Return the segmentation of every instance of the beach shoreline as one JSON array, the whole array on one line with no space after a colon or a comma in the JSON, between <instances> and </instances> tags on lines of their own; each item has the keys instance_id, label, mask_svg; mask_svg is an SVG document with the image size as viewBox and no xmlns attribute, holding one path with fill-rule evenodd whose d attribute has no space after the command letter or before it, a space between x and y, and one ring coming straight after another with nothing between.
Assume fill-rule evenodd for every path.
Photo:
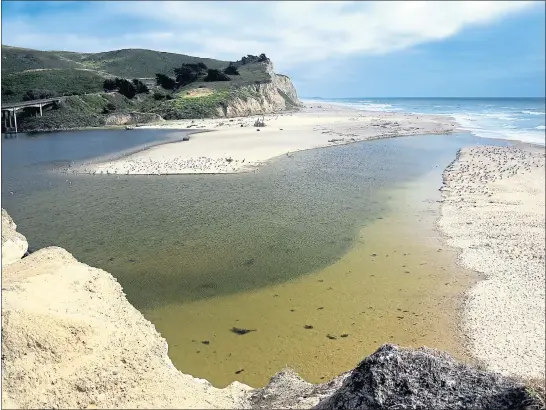
<instances>
[{"instance_id":1,"label":"beach shoreline","mask_svg":"<svg viewBox=\"0 0 546 410\"><path fill-rule=\"evenodd\" d=\"M118 158L97 159L80 164L74 168L74 172L86 174L135 174L146 175L159 174L163 175L182 174L213 174L247 172L256 172L261 165L277 157L304 150L322 148L381 138L389 138L401 136L452 133L459 130L455 122L446 117L432 115L428 116L383 112L368 112L355 109L323 104L318 106L308 106L297 112L225 119L185 120L138 127L142 129L170 129L191 132L189 141L159 144L148 149L136 151ZM263 119L267 126L255 127L255 121Z\"/></svg>"},{"instance_id":2,"label":"beach shoreline","mask_svg":"<svg viewBox=\"0 0 546 410\"><path fill-rule=\"evenodd\" d=\"M490 369L511 376L544 379L545 322L544 315L544 147L522 143L506 147L481 146L465 148L459 151L456 158L444 171L441 206L441 214L436 226L443 234L447 244L458 249L458 264L479 274L483 278L466 293L462 304L460 330L470 355Z\"/></svg>"}]
</instances>

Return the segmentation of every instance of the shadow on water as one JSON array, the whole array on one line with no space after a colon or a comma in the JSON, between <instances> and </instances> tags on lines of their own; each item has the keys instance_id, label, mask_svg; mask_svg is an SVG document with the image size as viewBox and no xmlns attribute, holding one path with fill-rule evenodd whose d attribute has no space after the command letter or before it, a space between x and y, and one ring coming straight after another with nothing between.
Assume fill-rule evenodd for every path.
<instances>
[{"instance_id":1,"label":"shadow on water","mask_svg":"<svg viewBox=\"0 0 546 410\"><path fill-rule=\"evenodd\" d=\"M108 138L127 138L107 131L93 131L91 135L49 134L33 140L39 147L29 144L4 144L2 154L3 181L2 190L3 206L8 210L34 249L52 245L64 247L81 261L111 272L121 283L130 302L143 311L171 304L179 304L256 289L288 281L334 263L349 249L360 229L388 211L382 191L414 179L430 170L432 162L454 158L456 149L477 142L469 135L411 137L372 141L298 153L290 158L281 156L255 173L227 175L115 176L62 175L45 171L55 161L69 161L105 155L147 143L173 139L172 133L155 131L139 136L134 132L136 140L112 143Z\"/></svg>"}]
</instances>

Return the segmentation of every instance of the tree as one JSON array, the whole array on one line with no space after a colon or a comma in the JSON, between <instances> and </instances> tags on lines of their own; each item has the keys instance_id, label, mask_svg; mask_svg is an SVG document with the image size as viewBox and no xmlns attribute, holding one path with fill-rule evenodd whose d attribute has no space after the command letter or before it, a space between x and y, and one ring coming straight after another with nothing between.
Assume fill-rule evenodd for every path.
<instances>
[{"instance_id":1,"label":"tree","mask_svg":"<svg viewBox=\"0 0 546 410\"><path fill-rule=\"evenodd\" d=\"M105 91L112 91L116 89L117 89L117 84L115 79L106 79L104 82L104 83L103 87Z\"/></svg>"},{"instance_id":2,"label":"tree","mask_svg":"<svg viewBox=\"0 0 546 410\"><path fill-rule=\"evenodd\" d=\"M122 79L117 79L115 80L119 80L118 85L118 92L128 98L131 99L137 94L137 90L133 83L129 82L128 80Z\"/></svg>"},{"instance_id":3,"label":"tree","mask_svg":"<svg viewBox=\"0 0 546 410\"><path fill-rule=\"evenodd\" d=\"M23 95L22 100L24 101L28 101L40 99L45 99L55 97L57 96L57 93L53 91L49 90L41 89L32 89L34 90L29 90Z\"/></svg>"},{"instance_id":4,"label":"tree","mask_svg":"<svg viewBox=\"0 0 546 410\"><path fill-rule=\"evenodd\" d=\"M182 66L174 69L176 76L176 81L177 85L182 87L195 81L196 81L206 73L207 67L204 63L200 62L201 63L188 63L182 64Z\"/></svg>"},{"instance_id":5,"label":"tree","mask_svg":"<svg viewBox=\"0 0 546 410\"><path fill-rule=\"evenodd\" d=\"M189 65L184 64L180 67L175 69L176 79L177 84L182 87L195 81L196 81L201 73L201 68L196 67L197 70Z\"/></svg>"},{"instance_id":6,"label":"tree","mask_svg":"<svg viewBox=\"0 0 546 410\"><path fill-rule=\"evenodd\" d=\"M136 91L138 94L143 93L147 93L149 92L149 88L141 81L137 79L133 79L133 84L135 87Z\"/></svg>"},{"instance_id":7,"label":"tree","mask_svg":"<svg viewBox=\"0 0 546 410\"><path fill-rule=\"evenodd\" d=\"M229 81L231 80L227 75L216 69L209 69L207 75L204 79L204 81L208 82L221 81Z\"/></svg>"},{"instance_id":8,"label":"tree","mask_svg":"<svg viewBox=\"0 0 546 410\"><path fill-rule=\"evenodd\" d=\"M175 86L176 84L175 80L170 77L164 74L158 73L156 75L156 84L161 87L168 90L172 90Z\"/></svg>"},{"instance_id":9,"label":"tree","mask_svg":"<svg viewBox=\"0 0 546 410\"><path fill-rule=\"evenodd\" d=\"M233 75L240 75L240 74L237 69L237 67L233 65L229 65L228 67L223 70L224 74Z\"/></svg>"}]
</instances>

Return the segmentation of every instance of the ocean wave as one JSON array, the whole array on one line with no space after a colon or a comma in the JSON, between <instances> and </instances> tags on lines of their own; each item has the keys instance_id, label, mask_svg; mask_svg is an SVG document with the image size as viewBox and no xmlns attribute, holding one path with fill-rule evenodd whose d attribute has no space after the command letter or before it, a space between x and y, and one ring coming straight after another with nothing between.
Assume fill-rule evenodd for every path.
<instances>
[{"instance_id":1,"label":"ocean wave","mask_svg":"<svg viewBox=\"0 0 546 410\"><path fill-rule=\"evenodd\" d=\"M482 116L486 118L488 118L505 121L512 121L518 118L514 116L514 114L503 112L491 112L489 113L476 113L471 115L473 115Z\"/></svg>"},{"instance_id":2,"label":"ocean wave","mask_svg":"<svg viewBox=\"0 0 546 410\"><path fill-rule=\"evenodd\" d=\"M536 127L535 128L535 129L540 130L546 130L546 129L545 125L540 125Z\"/></svg>"},{"instance_id":3,"label":"ocean wave","mask_svg":"<svg viewBox=\"0 0 546 410\"><path fill-rule=\"evenodd\" d=\"M542 145L546 145L546 136L543 132L532 130L512 129L491 127L491 124L479 123L480 115L478 114L471 114L468 113L464 114L450 114L461 126L464 130L468 131L477 136L482 138L510 140Z\"/></svg>"},{"instance_id":4,"label":"ocean wave","mask_svg":"<svg viewBox=\"0 0 546 410\"><path fill-rule=\"evenodd\" d=\"M526 111L521 111L521 113L531 115L540 115L545 116L546 114L546 112L534 111L530 111L524 110Z\"/></svg>"},{"instance_id":5,"label":"ocean wave","mask_svg":"<svg viewBox=\"0 0 546 410\"><path fill-rule=\"evenodd\" d=\"M398 108L386 103L375 103L368 100L350 101L326 100L328 99L318 100L306 99L302 99L302 102L307 103L321 103L351 108L360 110L365 111L388 112L395 111L401 111L403 108Z\"/></svg>"}]
</instances>

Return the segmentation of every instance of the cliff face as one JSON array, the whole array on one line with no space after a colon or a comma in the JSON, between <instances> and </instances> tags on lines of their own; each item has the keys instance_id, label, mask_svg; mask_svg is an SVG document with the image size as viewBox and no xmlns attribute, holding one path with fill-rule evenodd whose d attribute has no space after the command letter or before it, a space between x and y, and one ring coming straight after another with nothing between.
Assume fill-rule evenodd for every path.
<instances>
[{"instance_id":1,"label":"cliff face","mask_svg":"<svg viewBox=\"0 0 546 410\"><path fill-rule=\"evenodd\" d=\"M269 81L262 83L244 86L241 86L241 91L248 96L245 98L236 98L230 101L226 107L217 108L218 117L236 117L272 113L283 111L296 108L302 105L298 98L296 90L289 77L275 73L273 65L270 61L265 64L265 68L270 77Z\"/></svg>"},{"instance_id":2,"label":"cliff face","mask_svg":"<svg viewBox=\"0 0 546 410\"><path fill-rule=\"evenodd\" d=\"M122 113L120 114L112 114L108 115L105 119L105 125L123 125L139 123L144 123L164 121L162 117L157 114L149 113Z\"/></svg>"},{"instance_id":3,"label":"cliff face","mask_svg":"<svg viewBox=\"0 0 546 410\"><path fill-rule=\"evenodd\" d=\"M28 244L26 239L23 235L16 231L17 226L7 212L2 208L2 225L1 223L2 233L1 239L2 247L2 261L1 265L4 266L8 265L22 258L28 250Z\"/></svg>"}]
</instances>

